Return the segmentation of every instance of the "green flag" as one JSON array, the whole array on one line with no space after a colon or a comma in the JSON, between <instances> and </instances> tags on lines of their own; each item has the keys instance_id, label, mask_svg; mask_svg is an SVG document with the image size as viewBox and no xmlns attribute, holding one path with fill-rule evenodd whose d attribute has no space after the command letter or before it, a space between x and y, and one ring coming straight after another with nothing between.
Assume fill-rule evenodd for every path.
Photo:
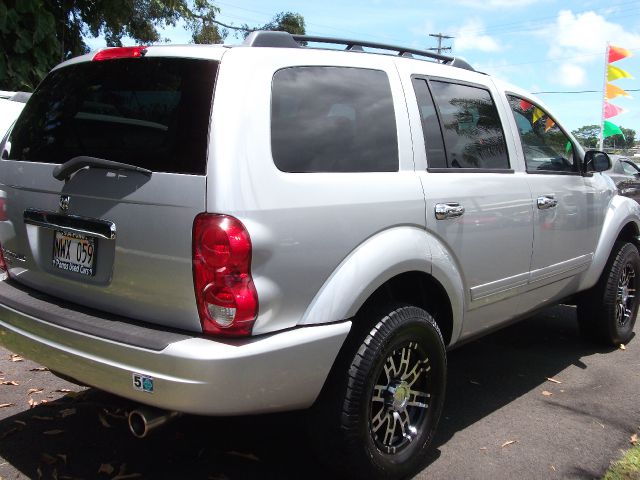
<instances>
[{"instance_id":1,"label":"green flag","mask_svg":"<svg viewBox=\"0 0 640 480\"><path fill-rule=\"evenodd\" d=\"M622 135L622 137L626 139L622 131L619 126L616 125L611 122L605 120L604 122L603 131L603 138L606 138L615 135Z\"/></svg>"}]
</instances>

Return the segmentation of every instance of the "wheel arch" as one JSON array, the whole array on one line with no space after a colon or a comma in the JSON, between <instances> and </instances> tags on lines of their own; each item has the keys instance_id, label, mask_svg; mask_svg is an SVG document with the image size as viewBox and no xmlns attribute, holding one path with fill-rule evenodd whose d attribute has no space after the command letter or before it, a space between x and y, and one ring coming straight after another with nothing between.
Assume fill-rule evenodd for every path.
<instances>
[{"instance_id":1,"label":"wheel arch","mask_svg":"<svg viewBox=\"0 0 640 480\"><path fill-rule=\"evenodd\" d=\"M424 230L413 226L403 226L389 229L372 236L351 252L332 273L311 303L299 324L306 325L357 318L364 308L387 301L412 305L425 309L434 317L442 333L446 346L454 343L461 331L465 299L462 276L444 246Z\"/></svg>"},{"instance_id":2,"label":"wheel arch","mask_svg":"<svg viewBox=\"0 0 640 480\"><path fill-rule=\"evenodd\" d=\"M640 245L640 239L638 238L640 234L640 205L634 201L626 197L615 195L612 200L607 211L591 266L582 280L580 286L580 290L587 290L596 284L600 277L608 261L614 246L618 241L627 241L636 245Z\"/></svg>"}]
</instances>

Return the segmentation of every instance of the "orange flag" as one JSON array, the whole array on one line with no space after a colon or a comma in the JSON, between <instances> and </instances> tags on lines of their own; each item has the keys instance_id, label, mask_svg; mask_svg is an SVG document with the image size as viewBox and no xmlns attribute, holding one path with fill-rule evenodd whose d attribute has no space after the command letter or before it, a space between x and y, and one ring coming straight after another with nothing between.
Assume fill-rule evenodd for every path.
<instances>
[{"instance_id":1,"label":"orange flag","mask_svg":"<svg viewBox=\"0 0 640 480\"><path fill-rule=\"evenodd\" d=\"M607 83L606 86L606 91L605 95L606 99L610 100L620 96L623 96L630 97L629 93L613 84Z\"/></svg>"},{"instance_id":2,"label":"orange flag","mask_svg":"<svg viewBox=\"0 0 640 480\"><path fill-rule=\"evenodd\" d=\"M547 118L547 119L545 123L545 130L543 131L547 132L555 126L555 122L550 118Z\"/></svg>"}]
</instances>

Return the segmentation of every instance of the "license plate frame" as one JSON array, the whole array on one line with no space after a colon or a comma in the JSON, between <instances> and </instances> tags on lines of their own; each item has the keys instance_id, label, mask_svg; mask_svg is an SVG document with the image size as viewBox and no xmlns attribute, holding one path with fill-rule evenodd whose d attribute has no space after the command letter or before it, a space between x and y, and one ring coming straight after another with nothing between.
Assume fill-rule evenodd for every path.
<instances>
[{"instance_id":1,"label":"license plate frame","mask_svg":"<svg viewBox=\"0 0 640 480\"><path fill-rule=\"evenodd\" d=\"M89 277L95 276L97 259L97 238L92 236L61 230L55 230L53 236L52 263L53 267L59 270L68 272L74 275Z\"/></svg>"}]
</instances>

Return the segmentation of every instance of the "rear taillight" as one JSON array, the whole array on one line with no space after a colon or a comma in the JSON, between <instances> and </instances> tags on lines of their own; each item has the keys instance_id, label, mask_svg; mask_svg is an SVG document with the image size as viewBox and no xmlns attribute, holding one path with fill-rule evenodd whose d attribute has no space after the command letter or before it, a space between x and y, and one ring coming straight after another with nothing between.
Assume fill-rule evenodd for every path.
<instances>
[{"instance_id":1,"label":"rear taillight","mask_svg":"<svg viewBox=\"0 0 640 480\"><path fill-rule=\"evenodd\" d=\"M120 47L108 48L100 51L96 53L92 59L94 61L99 61L115 59L128 58L137 58L142 57L146 53L147 47L145 46L135 46L133 47Z\"/></svg>"},{"instance_id":2,"label":"rear taillight","mask_svg":"<svg viewBox=\"0 0 640 480\"><path fill-rule=\"evenodd\" d=\"M251 275L251 257L252 249L250 237L243 224L236 218L224 215L202 213L195 218L193 230L193 268L195 292L203 332L208 334L230 336L249 336L257 315L258 305L257 293Z\"/></svg>"}]
</instances>

